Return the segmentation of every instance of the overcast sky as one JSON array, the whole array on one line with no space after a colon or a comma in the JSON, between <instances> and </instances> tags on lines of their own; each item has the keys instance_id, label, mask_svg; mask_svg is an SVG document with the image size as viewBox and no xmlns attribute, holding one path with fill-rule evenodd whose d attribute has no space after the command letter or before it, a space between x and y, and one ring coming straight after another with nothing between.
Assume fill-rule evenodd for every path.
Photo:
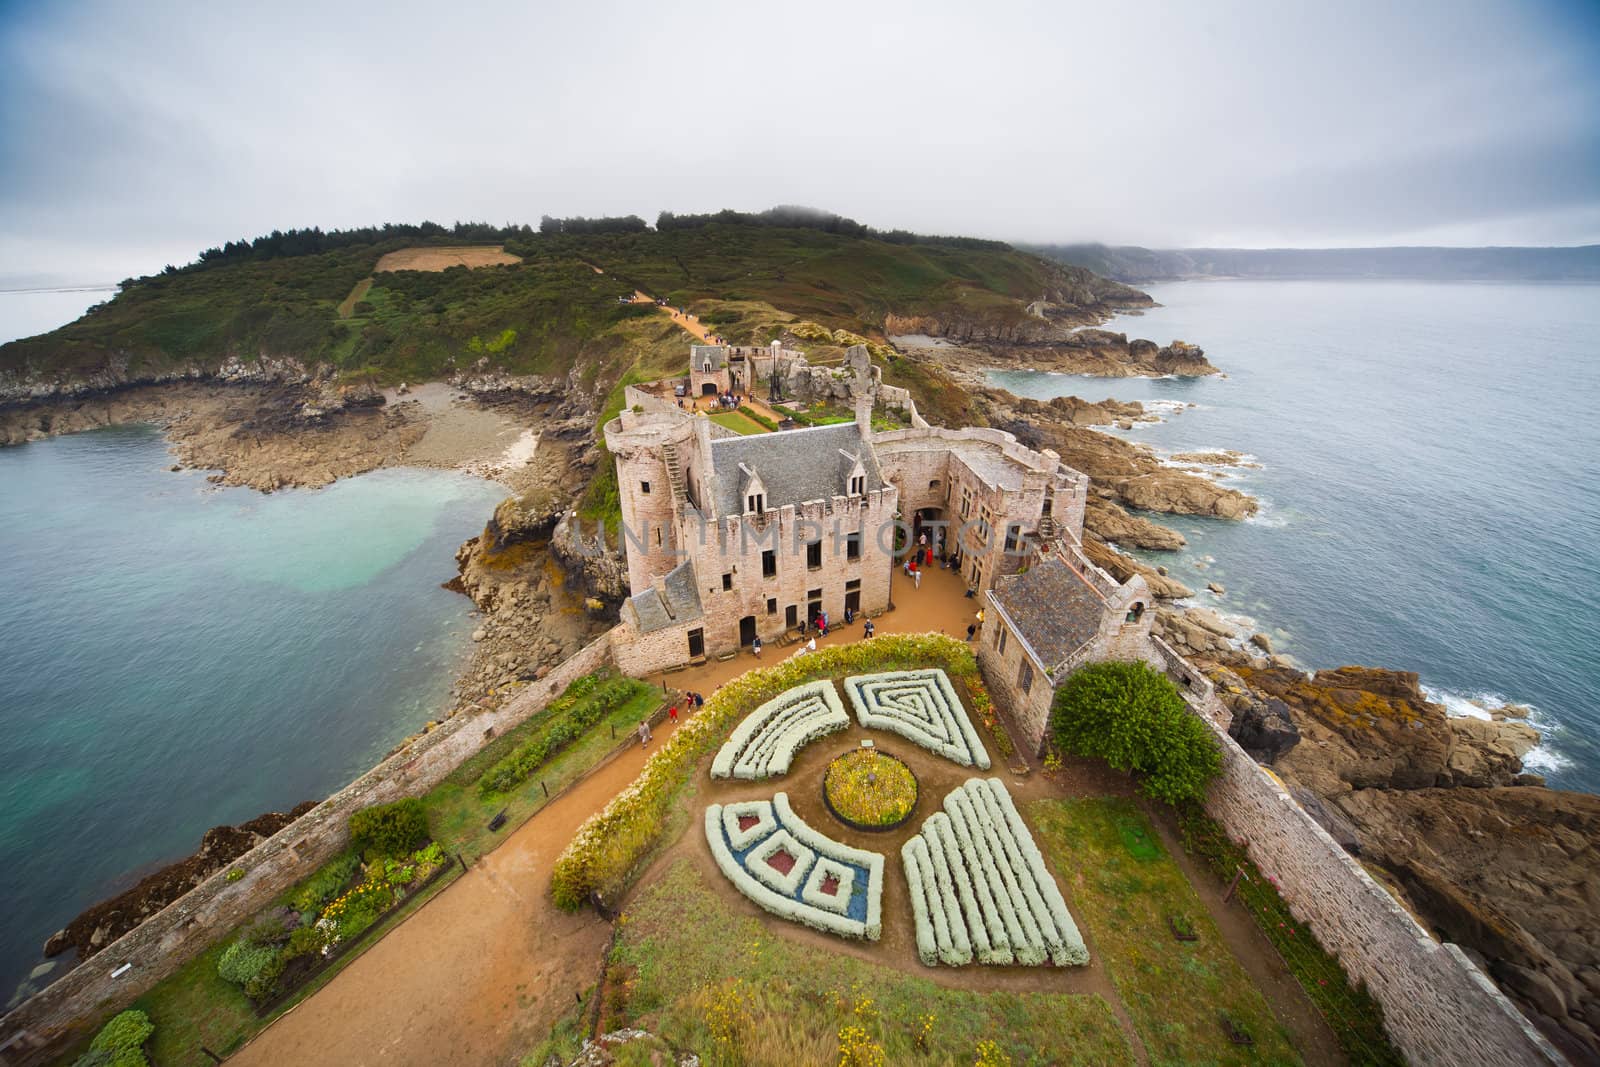
<instances>
[{"instance_id":1,"label":"overcast sky","mask_svg":"<svg viewBox=\"0 0 1600 1067\"><path fill-rule=\"evenodd\" d=\"M457 219L536 222L540 215L657 214L799 203L838 211L874 225L1035 241L1099 240L1164 247L1600 242L1600 5L1589 3L1355 2L1013 3L738 2L434 4L72 2L0 5L0 277L46 273L77 281L110 280L191 259L200 248L278 228Z\"/></svg>"}]
</instances>

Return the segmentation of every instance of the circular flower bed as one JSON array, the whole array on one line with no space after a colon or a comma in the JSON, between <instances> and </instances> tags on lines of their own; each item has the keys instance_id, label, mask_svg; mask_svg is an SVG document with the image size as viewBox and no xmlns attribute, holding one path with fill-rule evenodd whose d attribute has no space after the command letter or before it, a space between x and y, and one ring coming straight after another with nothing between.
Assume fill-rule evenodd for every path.
<instances>
[{"instance_id":1,"label":"circular flower bed","mask_svg":"<svg viewBox=\"0 0 1600 1067\"><path fill-rule=\"evenodd\" d=\"M908 820L914 811L918 796L918 783L910 768L898 758L873 749L857 749L835 758L828 766L823 784L823 798L830 813L850 828L868 831L884 831L894 829Z\"/></svg>"}]
</instances>

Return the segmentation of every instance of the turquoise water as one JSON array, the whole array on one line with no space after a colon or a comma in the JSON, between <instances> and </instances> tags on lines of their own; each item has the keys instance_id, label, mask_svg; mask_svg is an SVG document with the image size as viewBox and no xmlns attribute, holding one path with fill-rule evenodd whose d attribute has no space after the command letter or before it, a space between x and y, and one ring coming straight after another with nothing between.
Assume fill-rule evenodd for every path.
<instances>
[{"instance_id":1,"label":"turquoise water","mask_svg":"<svg viewBox=\"0 0 1600 1067\"><path fill-rule=\"evenodd\" d=\"M0 767L0 892L8 911L0 930L0 980L7 996L37 962L42 941L84 907L196 847L206 829L334 793L442 708L468 645L470 601L438 586L454 575L453 552L478 530L503 493L489 483L446 472L385 469L322 489L273 493L211 488L199 472L172 473L161 435L146 426L90 432L0 451L0 713L8 752Z\"/></svg>"},{"instance_id":2,"label":"turquoise water","mask_svg":"<svg viewBox=\"0 0 1600 1067\"><path fill-rule=\"evenodd\" d=\"M1240 471L1229 483L1262 499L1263 515L1243 523L1157 517L1189 537L1188 551L1143 554L1195 589L1219 580L1227 595L1196 600L1253 620L1308 668L1360 663L1414 670L1455 712L1472 713L1471 698L1502 698L1531 704L1547 741L1529 760L1557 786L1600 792L1600 543L1600 287L1376 282L1189 282L1150 287L1161 308L1120 319L1110 327L1164 343L1177 337L1200 344L1228 378L1107 380L1038 373L998 373L994 384L1034 398L1062 395L1198 405L1122 434L1167 452L1227 448L1248 453L1262 468Z\"/></svg>"}]
</instances>

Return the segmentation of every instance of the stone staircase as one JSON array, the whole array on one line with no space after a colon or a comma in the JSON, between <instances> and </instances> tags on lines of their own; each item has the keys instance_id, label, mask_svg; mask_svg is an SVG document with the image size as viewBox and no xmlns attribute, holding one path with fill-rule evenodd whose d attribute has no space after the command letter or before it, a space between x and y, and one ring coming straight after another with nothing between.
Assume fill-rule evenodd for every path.
<instances>
[{"instance_id":1,"label":"stone staircase","mask_svg":"<svg viewBox=\"0 0 1600 1067\"><path fill-rule=\"evenodd\" d=\"M663 457L665 461L674 502L681 505L687 502L686 487L681 463L674 443L668 442L663 445Z\"/></svg>"}]
</instances>

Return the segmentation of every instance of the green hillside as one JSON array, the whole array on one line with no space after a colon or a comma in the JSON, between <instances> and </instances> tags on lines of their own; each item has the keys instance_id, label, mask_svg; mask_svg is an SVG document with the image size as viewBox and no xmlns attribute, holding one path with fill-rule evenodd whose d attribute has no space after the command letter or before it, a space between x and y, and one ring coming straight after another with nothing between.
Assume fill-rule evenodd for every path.
<instances>
[{"instance_id":1,"label":"green hillside","mask_svg":"<svg viewBox=\"0 0 1600 1067\"><path fill-rule=\"evenodd\" d=\"M654 231L638 220L545 220L541 227L395 227L343 233L293 231L206 251L195 264L123 283L118 295L75 322L48 334L0 346L0 376L18 382L82 379L107 373L117 381L147 379L179 368L211 371L230 359L286 358L333 365L343 376L387 382L428 379L475 367L515 373L564 374L577 365L591 373L630 362L619 358L638 332L625 324L653 311L617 300L637 288L693 309L733 340L766 342L790 316L879 337L885 315L958 311L973 318L1014 319L1042 295L1112 306L1137 294L1113 282L993 242L879 233L833 216L772 214L663 217ZM382 255L406 247L500 243L523 262L468 270L373 272Z\"/></svg>"}]
</instances>

